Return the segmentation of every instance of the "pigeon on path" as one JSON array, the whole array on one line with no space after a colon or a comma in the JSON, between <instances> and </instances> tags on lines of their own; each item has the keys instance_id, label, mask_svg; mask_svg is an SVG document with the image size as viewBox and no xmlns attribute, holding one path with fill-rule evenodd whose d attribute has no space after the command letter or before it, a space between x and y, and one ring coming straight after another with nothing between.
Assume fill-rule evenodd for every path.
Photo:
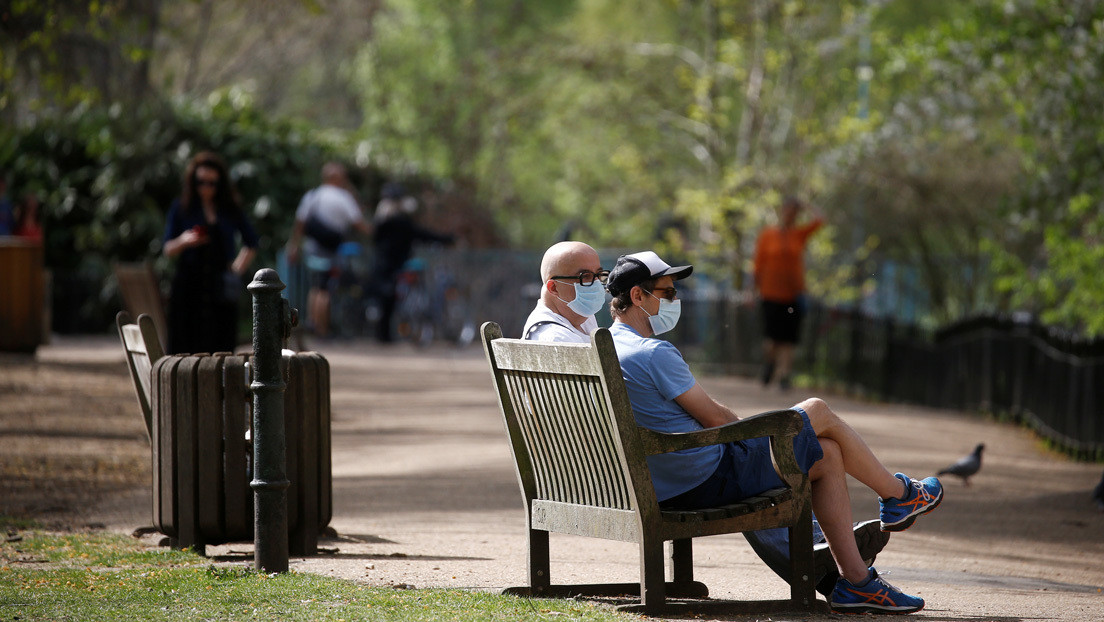
<instances>
[{"instance_id":1,"label":"pigeon on path","mask_svg":"<svg viewBox=\"0 0 1104 622\"><path fill-rule=\"evenodd\" d=\"M941 476L947 474L955 475L962 478L965 484L969 486L969 478L978 472L981 468L982 456L982 452L984 448L984 444L978 444L972 454L966 456L960 459L953 464L939 471L937 475Z\"/></svg>"},{"instance_id":2,"label":"pigeon on path","mask_svg":"<svg viewBox=\"0 0 1104 622\"><path fill-rule=\"evenodd\" d=\"M1104 512L1104 476L1103 474L1101 480L1096 486L1093 493L1093 499L1097 507L1100 511Z\"/></svg>"}]
</instances>

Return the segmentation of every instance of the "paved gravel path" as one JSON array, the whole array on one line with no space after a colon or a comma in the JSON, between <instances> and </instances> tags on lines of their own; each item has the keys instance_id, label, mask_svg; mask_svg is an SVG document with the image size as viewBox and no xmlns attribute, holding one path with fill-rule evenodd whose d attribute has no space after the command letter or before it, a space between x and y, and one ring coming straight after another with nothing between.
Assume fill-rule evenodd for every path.
<instances>
[{"instance_id":1,"label":"paved gravel path","mask_svg":"<svg viewBox=\"0 0 1104 622\"><path fill-rule=\"evenodd\" d=\"M340 536L322 541L327 554L291 560L292 568L378 585L496 589L524 581L524 517L508 450L481 350L381 348L372 344L315 344L331 363L333 452L334 527ZM912 619L961 621L1104 620L1104 516L1089 502L1089 492L1099 479L1102 466L1073 462L1049 452L1029 432L975 415L861 401L823 394L833 408L859 430L889 468L924 477L985 442L985 465L969 486L947 479L945 502L908 531L894 536L876 565L891 582L926 599L929 606ZM0 511L15 511L76 526L91 524L125 532L149 523L148 447L117 339L57 339L35 358L0 356L0 474L9 482L0 486ZM112 448L115 470L146 469L135 478L121 475L90 505L75 504L65 486L49 486L32 501L20 498L20 479L10 475L15 464L33 475L36 457L60 446L79 457ZM718 536L697 541L697 574L718 598L786 597L787 588L757 559L741 536ZM552 536L553 580L557 582L636 581L637 553L632 545L565 536ZM701 377L706 390L744 415L789 405L806 395L798 389L786 396L739 378ZM78 389L27 394L26 384L68 371ZM855 518L876 517L874 495L852 481ZM221 559L251 561L250 543L208 548ZM76 411L99 401L115 408L91 424ZM62 417L70 431L45 430L49 417ZM838 619L842 616L813 616L807 620Z\"/></svg>"}]
</instances>

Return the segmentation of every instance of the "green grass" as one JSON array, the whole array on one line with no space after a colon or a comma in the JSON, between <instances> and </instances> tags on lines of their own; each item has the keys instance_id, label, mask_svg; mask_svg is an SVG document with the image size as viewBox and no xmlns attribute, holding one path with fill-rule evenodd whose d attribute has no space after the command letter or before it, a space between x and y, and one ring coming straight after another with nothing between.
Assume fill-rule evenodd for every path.
<instances>
[{"instance_id":1,"label":"green grass","mask_svg":"<svg viewBox=\"0 0 1104 622\"><path fill-rule=\"evenodd\" d=\"M305 573L263 574L248 566L214 566L205 558L186 551L147 547L128 536L102 533L52 534L0 517L0 532L7 534L0 546L0 621L75 620L119 621L150 620L275 620L382 621L569 620L612 622L641 619L597 604L562 600L526 599L481 592L450 589L401 590L384 587L369 587L347 581Z\"/></svg>"}]
</instances>

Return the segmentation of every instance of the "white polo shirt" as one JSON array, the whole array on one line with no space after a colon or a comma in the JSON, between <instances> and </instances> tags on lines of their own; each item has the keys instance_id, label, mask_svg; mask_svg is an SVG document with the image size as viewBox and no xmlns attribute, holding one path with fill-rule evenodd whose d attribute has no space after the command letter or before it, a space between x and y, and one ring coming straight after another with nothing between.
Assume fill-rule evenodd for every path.
<instances>
[{"instance_id":1,"label":"white polo shirt","mask_svg":"<svg viewBox=\"0 0 1104 622\"><path fill-rule=\"evenodd\" d=\"M599 327L594 316L588 317L582 325L582 330L575 327L564 317L556 313L544 305L543 301L538 300L537 305L526 320L522 333L522 338L542 342L581 343L590 343L590 334Z\"/></svg>"}]
</instances>

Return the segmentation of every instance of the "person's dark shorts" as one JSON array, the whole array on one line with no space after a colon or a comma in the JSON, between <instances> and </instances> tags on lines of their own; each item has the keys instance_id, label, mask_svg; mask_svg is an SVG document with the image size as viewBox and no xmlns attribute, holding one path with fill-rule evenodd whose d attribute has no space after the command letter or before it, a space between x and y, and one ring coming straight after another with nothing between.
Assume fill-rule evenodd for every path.
<instances>
[{"instance_id":1,"label":"person's dark shorts","mask_svg":"<svg viewBox=\"0 0 1104 622\"><path fill-rule=\"evenodd\" d=\"M764 326L764 332L766 337L776 342L797 344L799 339L800 326L804 316L804 311L801 305L796 301L785 303L763 300L761 304Z\"/></svg>"},{"instance_id":2,"label":"person's dark shorts","mask_svg":"<svg viewBox=\"0 0 1104 622\"><path fill-rule=\"evenodd\" d=\"M733 503L773 488L784 486L784 483L775 471L771 459L769 438L761 437L742 442L726 443L720 465L705 482L690 490L660 503L664 509L692 509L712 507ZM803 418L803 428L794 438L794 451L799 466L806 474L815 463L823 457L823 452L807 414L801 408L794 408Z\"/></svg>"}]
</instances>

